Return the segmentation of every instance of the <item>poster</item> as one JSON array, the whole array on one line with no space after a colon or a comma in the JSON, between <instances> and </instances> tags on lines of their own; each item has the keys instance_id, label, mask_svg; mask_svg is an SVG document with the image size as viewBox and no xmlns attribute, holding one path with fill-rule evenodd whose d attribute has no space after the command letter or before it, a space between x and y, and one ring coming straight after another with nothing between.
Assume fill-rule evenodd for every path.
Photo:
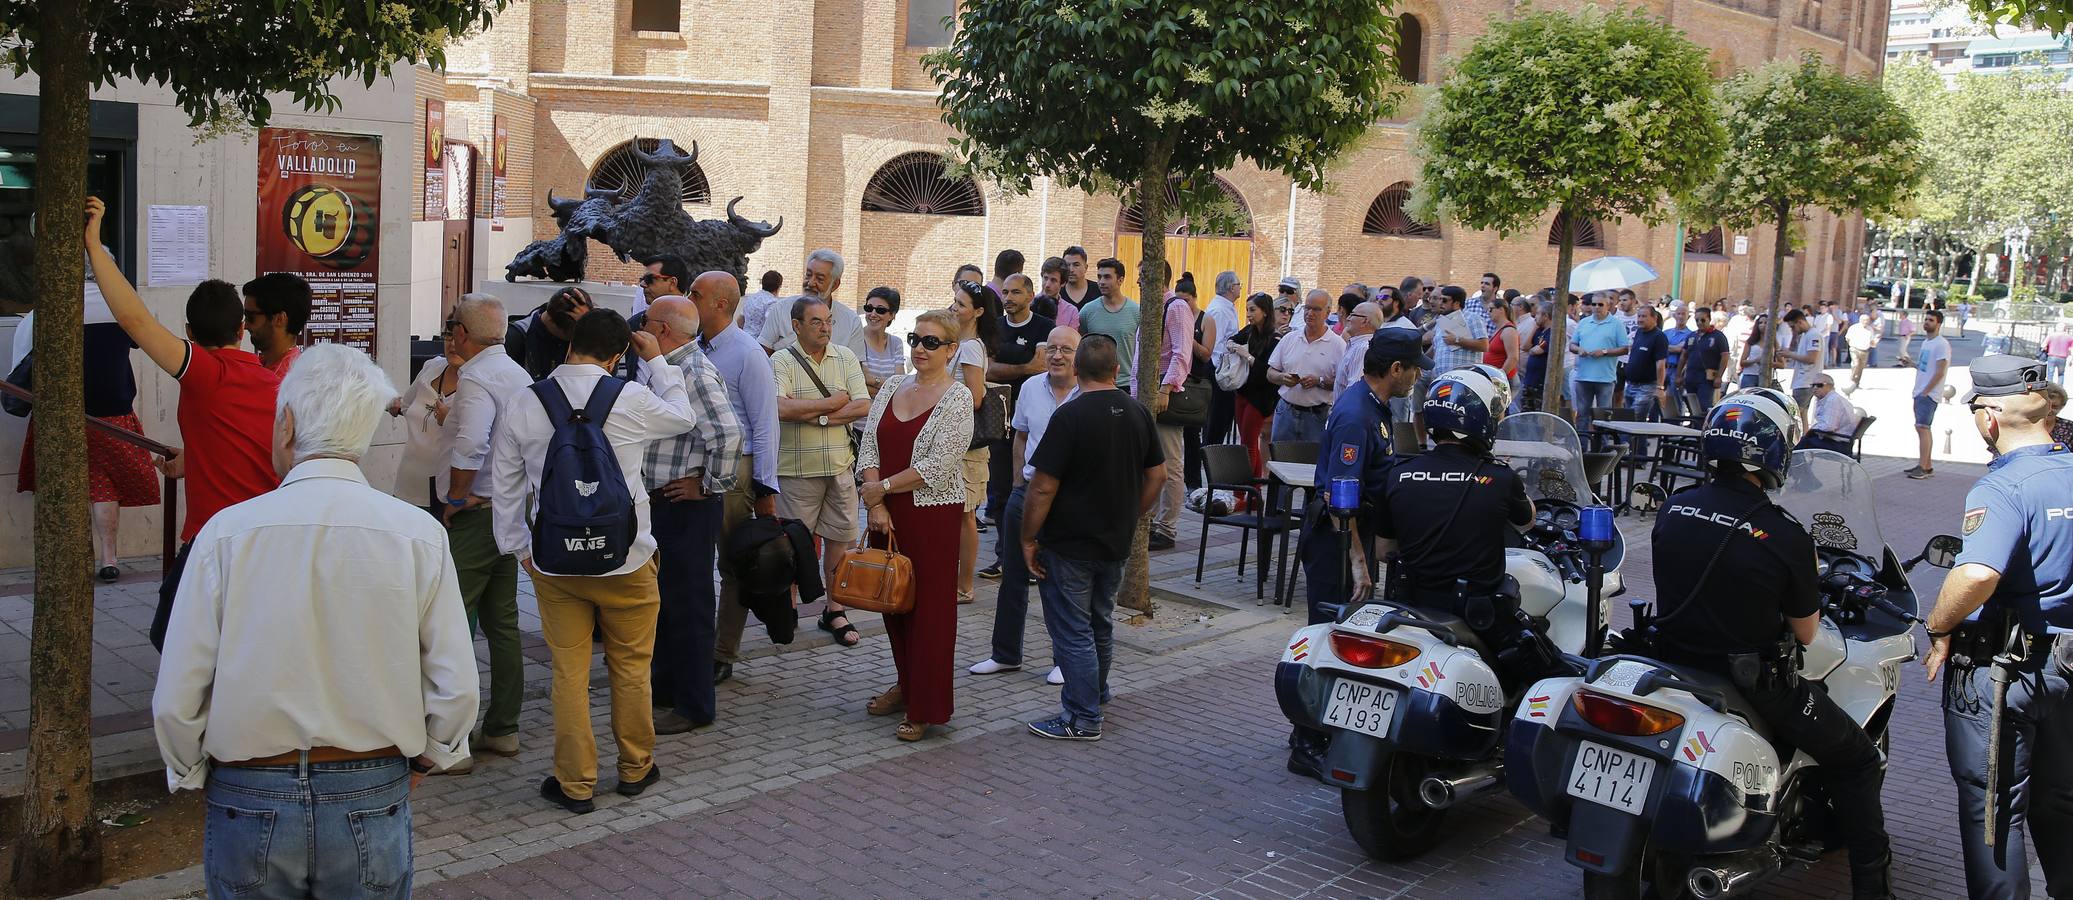
<instances>
[{"instance_id":1,"label":"poster","mask_svg":"<svg viewBox=\"0 0 2073 900\"><path fill-rule=\"evenodd\" d=\"M503 115L494 115L492 121L492 152L491 231L503 232L506 212L508 151L509 137L506 123Z\"/></svg>"},{"instance_id":2,"label":"poster","mask_svg":"<svg viewBox=\"0 0 2073 900\"><path fill-rule=\"evenodd\" d=\"M1733 240L1733 251L1734 255L1747 255L1749 251L1750 240L1749 235L1736 235Z\"/></svg>"},{"instance_id":3,"label":"poster","mask_svg":"<svg viewBox=\"0 0 2073 900\"><path fill-rule=\"evenodd\" d=\"M201 205L153 205L148 206L147 220L149 256L146 273L146 283L152 286L195 285L209 277L209 208Z\"/></svg>"},{"instance_id":4,"label":"poster","mask_svg":"<svg viewBox=\"0 0 2073 900\"><path fill-rule=\"evenodd\" d=\"M424 219L430 221L446 220L447 216L445 159L443 154L444 140L444 100L429 98L425 102L425 145L423 149L424 169Z\"/></svg>"},{"instance_id":5,"label":"poster","mask_svg":"<svg viewBox=\"0 0 2073 900\"><path fill-rule=\"evenodd\" d=\"M303 344L337 341L376 356L378 293L377 283L381 147L379 137L268 127L259 134L257 273L288 272L308 280L313 291L313 308L303 334Z\"/></svg>"}]
</instances>

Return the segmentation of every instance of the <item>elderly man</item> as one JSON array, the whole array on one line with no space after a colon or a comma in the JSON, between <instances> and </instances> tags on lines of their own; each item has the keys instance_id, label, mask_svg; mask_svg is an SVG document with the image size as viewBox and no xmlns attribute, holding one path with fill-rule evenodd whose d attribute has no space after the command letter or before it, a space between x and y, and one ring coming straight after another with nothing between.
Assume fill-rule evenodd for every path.
<instances>
[{"instance_id":1,"label":"elderly man","mask_svg":"<svg viewBox=\"0 0 2073 900\"><path fill-rule=\"evenodd\" d=\"M465 760L479 699L477 671L445 530L420 510L369 486L358 464L395 389L363 352L322 343L307 349L280 387L270 455L283 480L278 489L216 512L195 538L169 626L152 703L154 729L172 790L206 788L210 820L205 836L204 871L213 893L231 884L255 896L406 897L411 893L410 789L431 769Z\"/></svg>"},{"instance_id":2,"label":"elderly man","mask_svg":"<svg viewBox=\"0 0 2073 900\"><path fill-rule=\"evenodd\" d=\"M649 487L652 530L657 544L659 597L656 650L651 666L655 731L660 735L683 733L711 723L716 717L713 671L716 603L713 574L723 518L722 497L736 485L743 430L734 413L718 371L696 345L701 323L697 307L682 297L662 297L649 309L643 330L655 337L663 362L680 370L690 399L693 428L679 435L650 442L643 463L644 483ZM654 385L653 375L643 366L642 383Z\"/></svg>"},{"instance_id":3,"label":"elderly man","mask_svg":"<svg viewBox=\"0 0 2073 900\"><path fill-rule=\"evenodd\" d=\"M1212 392L1208 420L1201 434L1202 444L1223 443L1231 439L1231 430L1235 421L1237 394L1215 386L1213 376L1215 369L1229 351L1229 340L1242 326L1243 317L1237 307L1243 285L1235 271L1225 270L1216 275L1215 292L1202 312L1200 338L1194 351L1198 362L1207 362L1211 376Z\"/></svg>"},{"instance_id":4,"label":"elderly man","mask_svg":"<svg viewBox=\"0 0 2073 900\"><path fill-rule=\"evenodd\" d=\"M848 427L868 414L871 402L860 361L849 348L831 345L832 317L827 302L817 297L801 297L788 310L798 342L772 357L776 385L779 426L779 507L782 517L803 522L829 548L821 554L824 582L832 585L840 553L835 549L857 541L859 501ZM834 634L842 646L854 646L860 639L841 606L829 597L818 627Z\"/></svg>"},{"instance_id":5,"label":"elderly man","mask_svg":"<svg viewBox=\"0 0 2073 900\"><path fill-rule=\"evenodd\" d=\"M779 448L776 382L770 355L734 323L740 299L739 284L730 273L714 271L702 274L693 281L690 299L699 313L700 349L718 371L725 386L730 407L745 436L735 482L725 495L720 543L753 514L773 519L777 514ZM731 677L748 611L740 602L740 584L731 566L724 557L719 561L720 589L713 683L723 683ZM809 283L821 278L810 266ZM771 316L789 322L789 314Z\"/></svg>"},{"instance_id":6,"label":"elderly man","mask_svg":"<svg viewBox=\"0 0 2073 900\"><path fill-rule=\"evenodd\" d=\"M1612 407L1618 357L1628 352L1632 344L1626 326L1612 315L1610 296L1603 291L1587 295L1583 305L1586 315L1574 323L1568 349L1576 358L1573 387L1573 405L1579 434L1586 433L1591 426L1593 409Z\"/></svg>"},{"instance_id":7,"label":"elderly man","mask_svg":"<svg viewBox=\"0 0 2073 900\"><path fill-rule=\"evenodd\" d=\"M472 743L475 749L509 757L520 752L517 730L524 685L523 658L517 601L517 561L497 548L487 478L478 478L488 459L492 435L506 405L534 380L501 346L507 334L504 309L498 298L475 292L464 296L451 312L454 353L463 359L449 414L455 431L448 469L439 485L462 599L472 629L478 629L488 643L491 678L490 703ZM473 769L473 758L445 769L446 774L464 774Z\"/></svg>"},{"instance_id":8,"label":"elderly man","mask_svg":"<svg viewBox=\"0 0 2073 900\"><path fill-rule=\"evenodd\" d=\"M1331 404L1333 379L1347 348L1344 339L1327 328L1326 319L1330 301L1327 291L1314 289L1306 297L1301 308L1301 328L1294 329L1279 342L1270 355L1268 381L1280 387L1280 400L1274 414L1270 441L1319 441Z\"/></svg>"},{"instance_id":9,"label":"elderly man","mask_svg":"<svg viewBox=\"0 0 2073 900\"><path fill-rule=\"evenodd\" d=\"M1832 377L1824 372L1816 375L1810 380L1811 396L1810 427L1795 449L1826 449L1849 455L1852 451L1855 429L1860 417L1854 406L1837 390Z\"/></svg>"},{"instance_id":10,"label":"elderly man","mask_svg":"<svg viewBox=\"0 0 2073 900\"><path fill-rule=\"evenodd\" d=\"M794 301L806 297L819 298L828 304L832 316L831 343L850 349L859 360L866 354L861 319L857 313L835 298L845 270L844 258L833 249L821 248L810 252L805 259L801 295L777 301L765 317L762 330L757 336L766 351L773 354L797 343L793 321L788 314Z\"/></svg>"},{"instance_id":11,"label":"elderly man","mask_svg":"<svg viewBox=\"0 0 2073 900\"><path fill-rule=\"evenodd\" d=\"M1012 474L1013 486L1002 516L995 568L1001 575L992 640L992 656L970 668L972 674L990 674L1021 669L1029 585L1034 582L1021 552L1021 531L1027 485L1035 471L1030 464L1058 407L1077 394L1078 381L1074 360L1081 338L1076 329L1057 325L1043 344L1045 371L1021 382L1011 426L1014 432L1011 460L1016 466ZM1061 671L1055 664L1046 679L1050 684L1063 684Z\"/></svg>"},{"instance_id":12,"label":"elderly man","mask_svg":"<svg viewBox=\"0 0 2073 900\"><path fill-rule=\"evenodd\" d=\"M1346 341L1346 349L1335 370L1332 393L1333 403L1351 386L1361 382L1366 350L1383 316L1381 308L1375 302L1363 302L1355 305L1344 318L1343 336Z\"/></svg>"}]
</instances>

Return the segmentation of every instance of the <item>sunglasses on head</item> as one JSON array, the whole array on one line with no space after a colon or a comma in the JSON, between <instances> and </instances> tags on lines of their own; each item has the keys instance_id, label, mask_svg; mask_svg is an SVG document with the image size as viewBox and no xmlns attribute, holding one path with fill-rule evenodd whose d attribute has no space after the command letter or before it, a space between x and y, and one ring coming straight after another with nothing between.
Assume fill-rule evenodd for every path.
<instances>
[{"instance_id":1,"label":"sunglasses on head","mask_svg":"<svg viewBox=\"0 0 2073 900\"><path fill-rule=\"evenodd\" d=\"M951 345L955 341L936 337L932 335L922 335L911 333L905 338L909 347L921 347L931 351L935 351Z\"/></svg>"},{"instance_id":2,"label":"sunglasses on head","mask_svg":"<svg viewBox=\"0 0 2073 900\"><path fill-rule=\"evenodd\" d=\"M862 308L866 314L889 314L893 311L889 306L877 305L866 305Z\"/></svg>"}]
</instances>

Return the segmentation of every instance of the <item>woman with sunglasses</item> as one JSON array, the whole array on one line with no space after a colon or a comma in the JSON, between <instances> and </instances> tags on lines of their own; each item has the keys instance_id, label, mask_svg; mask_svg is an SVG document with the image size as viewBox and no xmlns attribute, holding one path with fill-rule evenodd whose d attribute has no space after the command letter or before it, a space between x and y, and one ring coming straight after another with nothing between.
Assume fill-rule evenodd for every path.
<instances>
[{"instance_id":1,"label":"woman with sunglasses","mask_svg":"<svg viewBox=\"0 0 2073 900\"><path fill-rule=\"evenodd\" d=\"M1295 316L1296 304L1292 302L1277 300L1273 308L1273 333L1277 341L1291 330Z\"/></svg>"},{"instance_id":2,"label":"woman with sunglasses","mask_svg":"<svg viewBox=\"0 0 2073 900\"><path fill-rule=\"evenodd\" d=\"M883 384L893 376L905 371L906 355L900 343L888 333L888 329L899 309L902 297L897 290L887 285L871 288L862 304L864 324L862 331L865 352L860 360L871 396L875 397Z\"/></svg>"},{"instance_id":3,"label":"woman with sunglasses","mask_svg":"<svg viewBox=\"0 0 2073 900\"><path fill-rule=\"evenodd\" d=\"M973 397L975 410L986 394L985 376L991 361L991 348L997 341L1003 322L999 296L990 288L971 280L961 279L955 283L950 311L958 324L958 346L954 369L955 375ZM963 462L966 482L965 521L960 538L957 602L964 605L973 602L973 586L978 548L977 511L985 499L990 457L989 449L983 445L966 452Z\"/></svg>"},{"instance_id":4,"label":"woman with sunglasses","mask_svg":"<svg viewBox=\"0 0 2073 900\"><path fill-rule=\"evenodd\" d=\"M447 471L452 445L459 420L448 416L461 367L453 331L457 323L449 319L440 335L444 354L427 360L416 379L388 408L389 415L404 418L406 425L406 441L391 494L422 508L434 509L441 499L435 495L432 480Z\"/></svg>"},{"instance_id":5,"label":"woman with sunglasses","mask_svg":"<svg viewBox=\"0 0 2073 900\"><path fill-rule=\"evenodd\" d=\"M914 601L911 612L884 617L898 675L897 684L868 702L867 713L878 716L906 712L895 734L902 741L920 741L932 726L946 723L952 711L952 682L956 636L957 538L967 520L963 459L971 438L974 408L970 391L953 374L961 326L953 312L938 310L922 313L907 336L913 372L891 376L873 401L859 450L860 497L868 509L868 533L895 541L912 564Z\"/></svg>"}]
</instances>

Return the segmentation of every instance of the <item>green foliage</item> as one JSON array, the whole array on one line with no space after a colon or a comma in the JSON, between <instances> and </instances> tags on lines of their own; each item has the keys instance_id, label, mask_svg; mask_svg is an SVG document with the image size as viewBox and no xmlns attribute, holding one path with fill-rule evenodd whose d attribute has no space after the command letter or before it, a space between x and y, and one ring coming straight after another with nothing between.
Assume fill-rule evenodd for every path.
<instances>
[{"instance_id":1,"label":"green foliage","mask_svg":"<svg viewBox=\"0 0 2073 900\"><path fill-rule=\"evenodd\" d=\"M508 0L129 0L75 0L92 34L90 81L98 88L125 78L169 87L194 126L212 131L239 124L263 125L273 113L267 93L287 93L305 109L326 112L338 109L334 78L352 78L371 87L377 78L389 75L396 61L444 67L444 44L473 28L485 27ZM17 75L41 71L46 64L38 50L36 12L41 0L0 0L0 57Z\"/></svg>"},{"instance_id":2,"label":"green foliage","mask_svg":"<svg viewBox=\"0 0 2073 900\"><path fill-rule=\"evenodd\" d=\"M1037 175L1094 193L1135 189L1156 153L1163 150L1187 211L1212 209L1220 198L1210 176L1243 160L1287 175L1306 188L1323 188L1330 163L1393 112L1402 97L1393 67L1394 17L1376 0L1285 0L1267 5L1238 0L966 0L951 45L923 60L940 87L944 120L958 130L957 151L976 169L1009 190L1026 191Z\"/></svg>"},{"instance_id":3,"label":"green foliage","mask_svg":"<svg viewBox=\"0 0 2073 900\"><path fill-rule=\"evenodd\" d=\"M1875 82L1843 75L1814 55L1809 53L1796 62L1778 61L1738 73L1718 87L1719 107L1728 136L1728 152L1716 174L1696 196L1686 213L1695 222L1745 230L1761 223L1776 224L1793 209L1816 205L1843 216L1859 210L1876 217L1900 209L1923 176L1925 160L1915 121Z\"/></svg>"},{"instance_id":4,"label":"green foliage","mask_svg":"<svg viewBox=\"0 0 2073 900\"><path fill-rule=\"evenodd\" d=\"M1927 166L1936 176L1923 182L1914 205L1903 213L1927 231L1980 251L1999 244L2007 227L2021 222L2033 228L2029 255L2057 251L2073 239L2073 146L2063 136L2073 132L2073 99L2059 88L2057 77L2042 71L2019 70L1990 75L1963 72L1948 82L1922 57L1910 55L1887 65L1884 85L1900 106L1919 124Z\"/></svg>"},{"instance_id":5,"label":"green foliage","mask_svg":"<svg viewBox=\"0 0 2073 900\"><path fill-rule=\"evenodd\" d=\"M1991 28L2006 24L2019 27L2048 29L2056 34L2064 33L2073 21L2073 3L2066 0L1963 0L1973 14Z\"/></svg>"},{"instance_id":6,"label":"green foliage","mask_svg":"<svg viewBox=\"0 0 2073 900\"><path fill-rule=\"evenodd\" d=\"M1715 169L1724 140L1717 120L1706 53L1681 33L1642 9L1587 7L1578 13L1530 12L1513 20L1496 19L1440 87L1418 125L1414 149L1424 168L1414 192L1412 215L1431 222L1443 218L1474 228L1514 233L1537 224L1551 207L1588 220L1635 216L1654 224L1665 218L1664 197L1683 198Z\"/></svg>"}]
</instances>

